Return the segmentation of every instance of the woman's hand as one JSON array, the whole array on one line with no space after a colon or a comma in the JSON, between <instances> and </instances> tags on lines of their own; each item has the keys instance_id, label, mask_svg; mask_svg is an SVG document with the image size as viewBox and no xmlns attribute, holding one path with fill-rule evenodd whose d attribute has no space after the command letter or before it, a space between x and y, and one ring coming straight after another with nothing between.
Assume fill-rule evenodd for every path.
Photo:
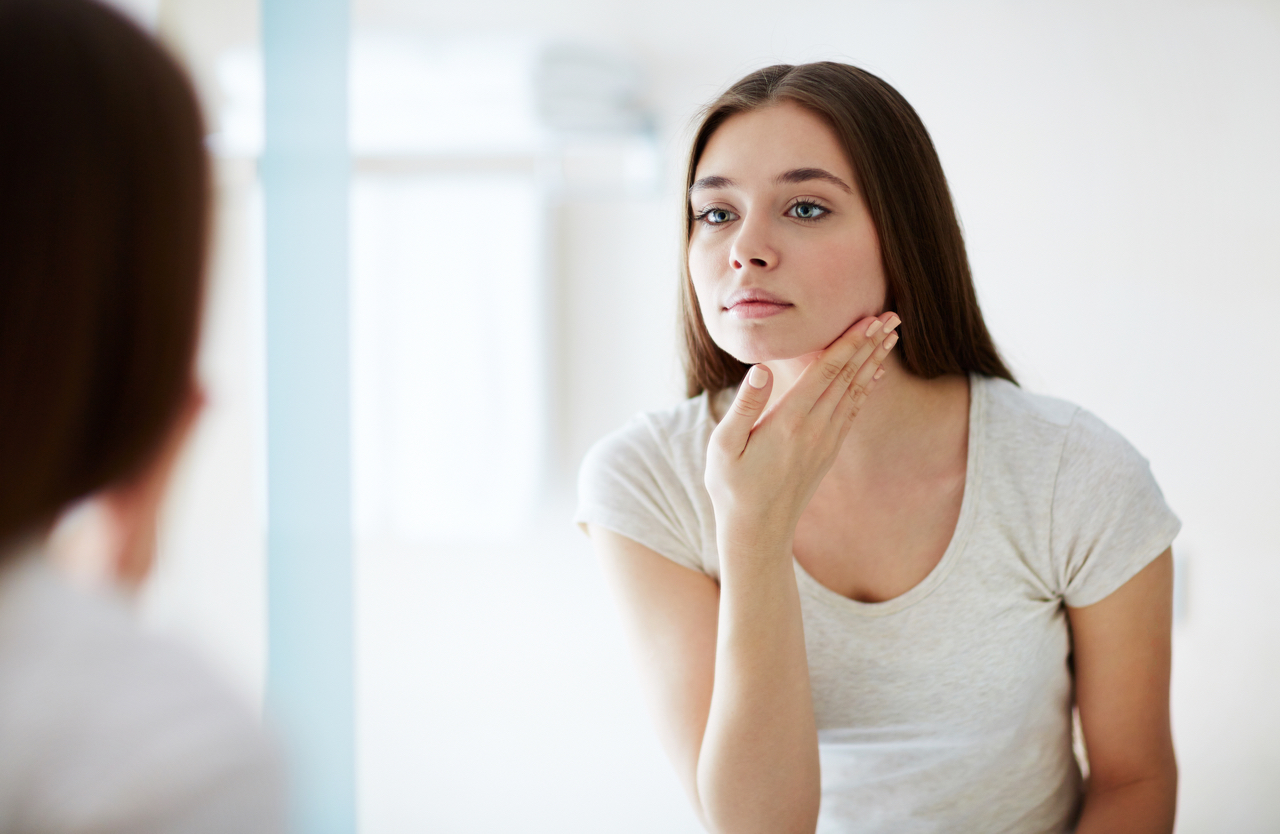
<instances>
[{"instance_id":1,"label":"woman's hand","mask_svg":"<svg viewBox=\"0 0 1280 834\"><path fill-rule=\"evenodd\" d=\"M799 519L836 456L873 383L882 375L881 365L899 337L892 331L901 321L894 312L856 322L809 365L789 392L765 412L774 380L764 364L752 367L730 408L713 433L708 449L705 483L714 505L722 553L727 543L751 550L788 551Z\"/></svg>"}]
</instances>

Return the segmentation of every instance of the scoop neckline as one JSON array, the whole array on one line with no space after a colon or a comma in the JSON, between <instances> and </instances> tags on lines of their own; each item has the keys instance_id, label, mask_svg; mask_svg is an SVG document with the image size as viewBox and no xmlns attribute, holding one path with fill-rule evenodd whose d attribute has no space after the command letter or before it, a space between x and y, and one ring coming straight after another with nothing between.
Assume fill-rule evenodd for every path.
<instances>
[{"instance_id":1,"label":"scoop neckline","mask_svg":"<svg viewBox=\"0 0 1280 834\"><path fill-rule=\"evenodd\" d=\"M844 611L863 616L883 616L899 612L918 603L938 588L955 566L964 552L976 512L984 446L986 406L986 391L983 377L970 373L969 378L970 401L969 405L966 474L961 506L955 529L941 559L921 581L904 593L890 599L877 602L864 602L847 597L829 588L810 575L793 555L792 560L797 579L801 585L810 587L813 596L819 600Z\"/></svg>"}]
</instances>

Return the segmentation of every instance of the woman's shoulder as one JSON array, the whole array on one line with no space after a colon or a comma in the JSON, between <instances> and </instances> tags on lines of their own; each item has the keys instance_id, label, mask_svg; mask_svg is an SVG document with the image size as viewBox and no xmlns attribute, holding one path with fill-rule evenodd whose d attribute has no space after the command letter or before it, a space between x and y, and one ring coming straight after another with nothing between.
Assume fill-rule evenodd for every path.
<instances>
[{"instance_id":1,"label":"woman's shoulder","mask_svg":"<svg viewBox=\"0 0 1280 834\"><path fill-rule=\"evenodd\" d=\"M983 442L992 462L983 466L996 476L984 482L988 513L1009 515L1010 525L1030 520L1041 536L1052 586L1071 607L1088 605L1101 600L1169 546L1180 529L1180 522L1167 504L1145 457L1121 434L1091 412L1065 400L1028 392L1004 380L982 379L981 388L986 414Z\"/></svg>"},{"instance_id":2,"label":"woman's shoulder","mask_svg":"<svg viewBox=\"0 0 1280 834\"><path fill-rule=\"evenodd\" d=\"M283 772L279 752L247 707L190 652L141 628L119 600L72 587L39 557L28 557L6 569L0 600L0 744L9 752L0 768L0 805L54 830L80 830L76 820L117 819L127 828L146 829L164 814L177 824L216 818L253 832L283 829ZM8 795L20 784L22 796Z\"/></svg>"},{"instance_id":3,"label":"woman's shoulder","mask_svg":"<svg viewBox=\"0 0 1280 834\"><path fill-rule=\"evenodd\" d=\"M987 404L987 420L992 422L1016 425L1023 423L1030 431L1039 425L1051 433L1065 431L1081 409L1078 405L1059 398L1033 392L1003 378L975 376L974 380L980 386Z\"/></svg>"},{"instance_id":4,"label":"woman's shoulder","mask_svg":"<svg viewBox=\"0 0 1280 834\"><path fill-rule=\"evenodd\" d=\"M1119 455L1125 457L1138 454L1122 434L1087 409L1064 399L1033 392L1001 378L977 377L985 400L985 422L990 439L1025 456L1038 446L1058 463L1067 459L1094 458L1104 460Z\"/></svg>"},{"instance_id":5,"label":"woman's shoulder","mask_svg":"<svg viewBox=\"0 0 1280 834\"><path fill-rule=\"evenodd\" d=\"M706 444L716 423L714 407L717 401L715 396L704 393L664 409L642 412L634 416L622 426L598 440L587 453L582 464L582 472L587 473L600 468L610 468L621 465L629 468L663 466L670 467L683 476L696 469L699 479L705 462Z\"/></svg>"},{"instance_id":6,"label":"woman's shoulder","mask_svg":"<svg viewBox=\"0 0 1280 834\"><path fill-rule=\"evenodd\" d=\"M666 409L641 413L597 442L586 455L579 471L577 521L584 529L594 524L623 535L687 567L705 572L702 556L713 511L703 482L708 439L716 424L715 407L721 404L715 395L702 394Z\"/></svg>"}]
</instances>

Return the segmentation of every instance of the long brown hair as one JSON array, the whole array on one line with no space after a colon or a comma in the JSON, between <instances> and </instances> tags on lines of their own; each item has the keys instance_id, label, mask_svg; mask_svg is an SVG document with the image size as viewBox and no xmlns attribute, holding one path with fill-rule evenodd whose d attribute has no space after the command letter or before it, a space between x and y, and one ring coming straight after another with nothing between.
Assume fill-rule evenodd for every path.
<instances>
[{"instance_id":1,"label":"long brown hair","mask_svg":"<svg viewBox=\"0 0 1280 834\"><path fill-rule=\"evenodd\" d=\"M937 153L920 118L906 100L884 80L856 67L829 61L800 65L775 65L753 72L735 83L704 110L689 156L686 182L681 305L687 396L738 385L749 367L715 345L703 320L688 267L688 249L694 222L686 191L693 186L697 164L711 136L730 116L791 101L826 119L845 150L878 233L887 287L885 306L902 317L898 355L907 371L922 378L969 372L1015 381L996 349L979 309L961 230Z\"/></svg>"},{"instance_id":2,"label":"long brown hair","mask_svg":"<svg viewBox=\"0 0 1280 834\"><path fill-rule=\"evenodd\" d=\"M132 477L155 457L191 391L206 250L210 187L202 121L193 90L184 73L154 40L118 13L89 0L0 0L0 544L51 522L61 508L80 497Z\"/></svg>"}]
</instances>

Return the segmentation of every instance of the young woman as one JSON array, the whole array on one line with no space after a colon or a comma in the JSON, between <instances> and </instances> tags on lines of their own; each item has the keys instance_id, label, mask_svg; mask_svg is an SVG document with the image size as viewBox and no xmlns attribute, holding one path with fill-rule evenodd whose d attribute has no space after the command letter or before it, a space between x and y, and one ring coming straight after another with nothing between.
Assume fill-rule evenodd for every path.
<instances>
[{"instance_id":1,"label":"young woman","mask_svg":"<svg viewBox=\"0 0 1280 834\"><path fill-rule=\"evenodd\" d=\"M160 834L164 832L284 832L283 780L277 754L252 716L191 657L138 629L120 597L144 581L153 560L153 529L170 470L201 405L194 370L211 196L202 122L191 86L180 68L152 39L115 12L88 0L0 0L0 474L0 831L12 834ZM47 535L61 511L88 495L106 507L117 535L109 556L110 594L85 594L71 587L50 565Z\"/></svg>"},{"instance_id":2,"label":"young woman","mask_svg":"<svg viewBox=\"0 0 1280 834\"><path fill-rule=\"evenodd\" d=\"M669 410L642 415L596 445L582 465L579 515L609 573L635 648L664 745L701 821L714 832L1170 832L1177 783L1168 712L1172 542L1179 528L1140 454L1084 409L1019 389L994 347L977 305L961 233L935 150L917 114L889 84L852 66L820 63L763 68L735 84L706 110L689 156L683 315L689 400ZM1084 780L1073 751L1073 707L1078 707L1091 775Z\"/></svg>"}]
</instances>

